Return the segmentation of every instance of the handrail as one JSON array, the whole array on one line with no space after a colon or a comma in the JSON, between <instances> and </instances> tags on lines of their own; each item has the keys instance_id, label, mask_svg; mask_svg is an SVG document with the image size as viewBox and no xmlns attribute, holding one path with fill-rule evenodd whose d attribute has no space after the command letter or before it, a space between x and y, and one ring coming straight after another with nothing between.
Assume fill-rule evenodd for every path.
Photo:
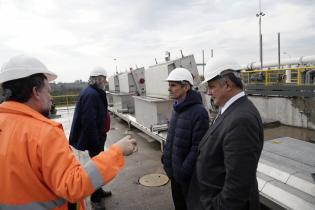
<instances>
[{"instance_id":1,"label":"handrail","mask_svg":"<svg viewBox=\"0 0 315 210\"><path fill-rule=\"evenodd\" d=\"M313 79L313 83L306 83L304 80L303 73L308 71L309 70L315 69L315 66L297 66L299 67L291 68L293 67L287 68L281 68L257 70L242 70L241 72L241 76L245 84L263 84L266 86L273 84L287 84L300 86L301 85L314 85L315 83L315 78Z\"/></svg>"},{"instance_id":2,"label":"handrail","mask_svg":"<svg viewBox=\"0 0 315 210\"><path fill-rule=\"evenodd\" d=\"M52 96L53 101L54 105L59 106L66 106L68 107L70 105L75 105L76 101L77 101L77 97L80 95L76 94L73 94L75 95L60 95Z\"/></svg>"}]
</instances>

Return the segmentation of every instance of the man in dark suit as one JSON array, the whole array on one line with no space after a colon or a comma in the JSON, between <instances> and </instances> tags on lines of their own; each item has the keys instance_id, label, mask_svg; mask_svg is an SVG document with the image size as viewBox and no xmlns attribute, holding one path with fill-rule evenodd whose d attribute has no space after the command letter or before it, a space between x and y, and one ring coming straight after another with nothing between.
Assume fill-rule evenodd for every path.
<instances>
[{"instance_id":1,"label":"man in dark suit","mask_svg":"<svg viewBox=\"0 0 315 210\"><path fill-rule=\"evenodd\" d=\"M237 72L240 68L233 58L227 57L218 57L210 60L206 67L204 83L208 83L208 93L213 100L214 104L219 107L219 111L218 115L199 144L199 153L196 165L196 170L192 179L189 194L189 204L188 209L227 210L256 210L260 208L258 186L256 176L256 172L259 159L263 146L263 127L261 118L256 108L253 104L244 94L242 82Z\"/></svg>"}]
</instances>

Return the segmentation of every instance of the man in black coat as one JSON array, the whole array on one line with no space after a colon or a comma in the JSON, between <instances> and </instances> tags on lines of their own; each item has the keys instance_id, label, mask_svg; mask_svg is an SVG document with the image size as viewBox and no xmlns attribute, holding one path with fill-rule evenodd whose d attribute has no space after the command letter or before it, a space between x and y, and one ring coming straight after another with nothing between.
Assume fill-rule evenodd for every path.
<instances>
[{"instance_id":1,"label":"man in black coat","mask_svg":"<svg viewBox=\"0 0 315 210\"><path fill-rule=\"evenodd\" d=\"M76 106L73 118L73 120L69 137L69 142L72 146L81 151L88 150L89 156L94 157L104 150L105 143L110 124L110 117L108 113L108 106L105 89L107 73L103 67L96 67L90 72L89 85L85 89L81 91ZM91 195L91 202L92 206L98 209L105 209L105 206L103 198L111 195L111 191L104 191L101 187Z\"/></svg>"},{"instance_id":2,"label":"man in black coat","mask_svg":"<svg viewBox=\"0 0 315 210\"><path fill-rule=\"evenodd\" d=\"M171 186L173 199L176 210L186 210L186 197L192 174L195 168L195 164L197 156L197 149L199 142L207 130L209 125L209 119L208 114L202 104L202 100L199 93L191 89L193 82L192 74L186 69L182 68L176 68L170 73L168 77L170 97L174 99L173 108L174 110L170 120L166 142L163 152L162 160L165 170L171 181Z\"/></svg>"},{"instance_id":3,"label":"man in black coat","mask_svg":"<svg viewBox=\"0 0 315 210\"><path fill-rule=\"evenodd\" d=\"M242 82L236 70L240 69L237 63L231 57L218 57L210 60L206 67L205 80L208 84L208 93L213 100L214 104L219 107L219 111L218 115L199 144L199 153L196 165L196 170L193 176L188 197L189 197L189 209L208 210L256 210L260 208L258 186L256 176L256 172L258 163L263 146L263 127L261 118L256 108L250 100L244 95Z\"/></svg>"}]
</instances>

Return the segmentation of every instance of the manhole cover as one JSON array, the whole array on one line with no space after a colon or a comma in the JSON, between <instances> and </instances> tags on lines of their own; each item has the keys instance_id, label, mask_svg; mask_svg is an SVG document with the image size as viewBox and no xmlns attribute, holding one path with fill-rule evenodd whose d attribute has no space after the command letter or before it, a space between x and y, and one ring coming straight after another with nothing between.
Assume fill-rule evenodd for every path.
<instances>
[{"instance_id":1,"label":"manhole cover","mask_svg":"<svg viewBox=\"0 0 315 210\"><path fill-rule=\"evenodd\" d=\"M144 186L153 187L162 186L168 183L169 179L166 175L162 174L148 174L143 176L139 179L139 183Z\"/></svg>"}]
</instances>

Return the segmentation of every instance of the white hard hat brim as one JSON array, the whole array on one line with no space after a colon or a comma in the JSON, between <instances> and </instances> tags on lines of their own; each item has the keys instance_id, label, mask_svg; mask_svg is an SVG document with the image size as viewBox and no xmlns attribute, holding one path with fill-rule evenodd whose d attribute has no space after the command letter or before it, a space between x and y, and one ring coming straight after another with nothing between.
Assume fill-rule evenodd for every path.
<instances>
[{"instance_id":1,"label":"white hard hat brim","mask_svg":"<svg viewBox=\"0 0 315 210\"><path fill-rule=\"evenodd\" d=\"M3 72L1 72L0 83L1 84L5 82L10 81L27 77L35 74L40 73L44 74L47 78L48 81L50 82L56 79L57 77L57 75L51 71L47 70L46 69L44 73L42 70L37 71L33 71L31 75L30 75L28 71L25 71L25 69L15 69L15 71L13 72L9 71Z\"/></svg>"},{"instance_id":2,"label":"white hard hat brim","mask_svg":"<svg viewBox=\"0 0 315 210\"><path fill-rule=\"evenodd\" d=\"M204 77L205 79L202 83L204 84L209 81L216 79L217 76L222 76L222 73L226 71L237 71L241 68L237 62L235 61L233 57L229 56L222 56L215 58L211 58L207 63L205 67Z\"/></svg>"},{"instance_id":3,"label":"white hard hat brim","mask_svg":"<svg viewBox=\"0 0 315 210\"><path fill-rule=\"evenodd\" d=\"M225 73L229 72L236 73L240 71L240 69L239 71L240 67L235 65L236 66L230 66L230 68L225 68L219 69L216 71L221 73L217 74L211 76L207 78L205 78L205 80L200 84L204 84L209 81L214 80L225 74L224 72L227 72ZM224 69L226 70L221 70Z\"/></svg>"},{"instance_id":4,"label":"white hard hat brim","mask_svg":"<svg viewBox=\"0 0 315 210\"><path fill-rule=\"evenodd\" d=\"M207 81L205 80L201 82L200 85L206 84L208 81L207 79Z\"/></svg>"},{"instance_id":5,"label":"white hard hat brim","mask_svg":"<svg viewBox=\"0 0 315 210\"><path fill-rule=\"evenodd\" d=\"M54 81L58 76L54 73L48 70L50 72L48 73L44 73L47 78L49 82Z\"/></svg>"},{"instance_id":6,"label":"white hard hat brim","mask_svg":"<svg viewBox=\"0 0 315 210\"><path fill-rule=\"evenodd\" d=\"M35 74L44 74L47 78L48 81L52 81L57 78L57 75L51 71L46 68L46 67L41 61L34 57L26 55L20 55L13 57L7 62L2 66L0 73L0 83L3 83L9 81L25 78Z\"/></svg>"},{"instance_id":7,"label":"white hard hat brim","mask_svg":"<svg viewBox=\"0 0 315 210\"><path fill-rule=\"evenodd\" d=\"M174 68L176 69L172 70L166 79L166 81L172 81L177 82L186 81L191 85L193 85L193 77L191 73L188 69L182 68Z\"/></svg>"},{"instance_id":8,"label":"white hard hat brim","mask_svg":"<svg viewBox=\"0 0 315 210\"><path fill-rule=\"evenodd\" d=\"M212 78L207 78L199 84L201 85L206 84L208 82L212 80L215 80L221 77L218 77L221 75L218 75Z\"/></svg>"}]
</instances>

